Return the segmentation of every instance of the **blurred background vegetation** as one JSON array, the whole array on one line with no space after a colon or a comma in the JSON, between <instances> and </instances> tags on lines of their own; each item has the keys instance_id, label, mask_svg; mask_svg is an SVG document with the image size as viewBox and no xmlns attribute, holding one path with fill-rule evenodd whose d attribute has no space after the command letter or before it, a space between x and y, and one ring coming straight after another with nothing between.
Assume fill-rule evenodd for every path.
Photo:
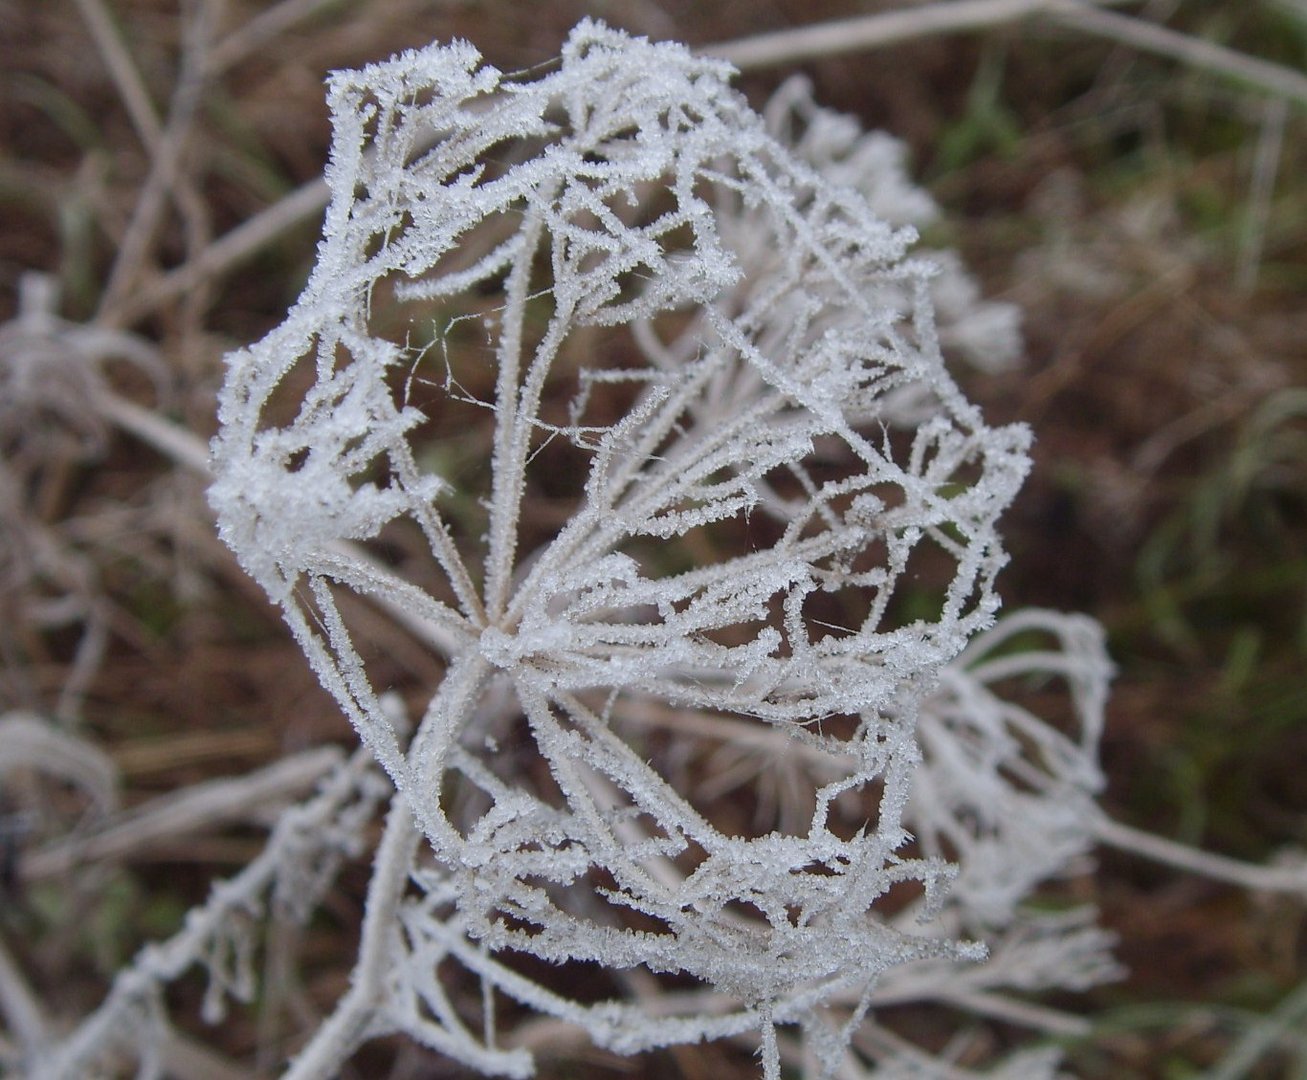
<instances>
[{"instance_id":1,"label":"blurred background vegetation","mask_svg":"<svg viewBox=\"0 0 1307 1080\"><path fill-rule=\"evenodd\" d=\"M1022 306L1028 359L1015 373L958 373L992 421L1025 420L1036 430L1035 469L1005 528L1012 559L1002 584L1007 603L1084 611L1104 622L1118 671L1104 747L1107 809L1123 822L1255 862L1307 845L1307 104L1204 62L1201 42L1307 72L1307 0L1152 0L1115 9L1200 43L1192 58L1167 58L1061 20L1035 18L748 70L738 84L756 105L795 70L812 78L817 100L907 141L917 175L944 208L936 239L959 248L987 294ZM305 189L305 212L265 229L230 261L222 239L320 177L329 139L322 76L441 38L466 37L504 71L546 62L581 15L697 47L910 5L896 0L286 0L0 0L0 321L17 315L22 275L39 270L57 283L59 316L138 336L164 364L109 363L104 378L114 393L208 439L223 352L266 333L294 300L312 262L321 217ZM247 771L303 746L352 738L270 609L211 533L201 482L138 439L85 420L88 454L44 457L24 473L23 511L60 552L58 565L0 550L0 710L64 711L117 765L127 806L208 778ZM1068 1046L1077 1075L1110 1077L1307 1076L1307 948L1302 904L1249 894L1108 851L1080 889L1120 938L1125 980L1059 1005L1095 1020L1095 1038ZM92 1006L114 969L258 848L257 829L164 838L88 880L24 878L23 851L42 839L13 825L6 834L0 929L61 1008ZM325 1007L342 989L366 879L361 868L333 900L332 918L315 927L321 970L298 975ZM686 1050L626 1062L602 1055L558 1065L557 1076L749 1076L751 1061ZM24 623L33 579L46 594L83 593L103 633L103 655L85 653L85 624ZM429 673L430 662L397 639L396 683ZM137 74L144 100L126 104L115 40ZM393 1075L448 1076L431 1059L398 1057ZM235 1018L223 1030L235 1055L257 1038ZM87 674L74 702L64 693L79 661ZM17 435L0 429L0 452L21 456Z\"/></svg>"}]
</instances>

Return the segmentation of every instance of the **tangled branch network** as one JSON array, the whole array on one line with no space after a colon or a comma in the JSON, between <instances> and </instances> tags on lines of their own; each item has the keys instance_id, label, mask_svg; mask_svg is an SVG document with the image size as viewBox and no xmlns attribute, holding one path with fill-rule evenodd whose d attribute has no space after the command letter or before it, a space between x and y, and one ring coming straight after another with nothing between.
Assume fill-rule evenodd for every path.
<instances>
[{"instance_id":1,"label":"tangled branch network","mask_svg":"<svg viewBox=\"0 0 1307 1080\"><path fill-rule=\"evenodd\" d=\"M485 1073L529 1075L532 1057L496 1034L524 1005L620 1052L758 1032L765 1074L776 1077L793 1029L815 1075L850 1074L853 1035L893 973L927 971L982 957L975 930L1010 923L1022 886L1056 870L1088 844L1074 823L1031 812L1036 804L1093 805L1095 723L1077 744L999 707L961 653L995 618L994 578L1006 559L994 527L1028 469L1026 429L988 426L944 370L941 340L998 363L1015 351L1010 309L980 303L956 261L909 257L913 227L934 209L902 176L900 150L812 107L801 85L790 84L761 118L729 86L730 66L582 22L555 68L534 80L500 74L466 44L427 48L330 80L332 198L314 272L284 324L228 361L210 495L226 541L283 610L302 648L398 791L375 866L360 960L349 996L295 1062L296 1075L329 1075L364 1038L400 1030ZM442 657L444 677L410 720L383 695L387 671L359 615L371 604L400 620ZM1087 717L1107 674L1093 630L1049 618L1034 630L1080 637L1085 658L1066 661ZM453 966L480 980L482 1018L473 1025L446 992ZM1040 759L1005 787L998 775L1028 752ZM950 860L973 856L950 900ZM675 992L650 993L659 976L676 976ZM1023 831L995 814L1026 811ZM1005 874L1004 850L1027 874Z\"/></svg>"}]
</instances>

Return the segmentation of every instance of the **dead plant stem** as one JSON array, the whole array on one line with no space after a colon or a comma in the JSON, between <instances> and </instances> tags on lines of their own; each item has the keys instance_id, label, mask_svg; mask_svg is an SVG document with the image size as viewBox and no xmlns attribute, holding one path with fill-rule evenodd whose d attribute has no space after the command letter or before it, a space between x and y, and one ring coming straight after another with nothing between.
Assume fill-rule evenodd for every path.
<instances>
[{"instance_id":1,"label":"dead plant stem","mask_svg":"<svg viewBox=\"0 0 1307 1080\"><path fill-rule=\"evenodd\" d=\"M5 1018L8 1031L19 1041L27 1057L34 1058L46 1042L48 1035L48 1027L40 1002L27 983L4 943L0 940L0 1012Z\"/></svg>"},{"instance_id":2,"label":"dead plant stem","mask_svg":"<svg viewBox=\"0 0 1307 1080\"><path fill-rule=\"evenodd\" d=\"M151 167L139 193L127 230L122 239L96 314L96 322L102 325L122 324L118 310L122 300L143 276L146 263L169 201L175 202L185 217L193 218L195 214L185 214L186 200L180 194L189 186L181 175L181 159L199 107L205 84L205 58L208 52L211 0L194 0L192 16L186 21L181 68L170 106L167 126L158 136L151 147ZM189 201L192 212L201 202L195 197Z\"/></svg>"},{"instance_id":3,"label":"dead plant stem","mask_svg":"<svg viewBox=\"0 0 1307 1080\"><path fill-rule=\"evenodd\" d=\"M1295 893L1307 896L1307 865L1281 866L1262 866L1194 848L1120 823L1103 816L1094 824L1094 835L1105 845L1146 857L1160 863L1254 891Z\"/></svg>"},{"instance_id":4,"label":"dead plant stem","mask_svg":"<svg viewBox=\"0 0 1307 1080\"><path fill-rule=\"evenodd\" d=\"M1006 24L1046 12L1057 4L1057 0L943 0L939 2L880 12L869 15L818 23L702 47L700 52L727 60L742 70L783 65L870 49L926 36L975 30ZM1105 3L1121 3L1127 0L1094 0Z\"/></svg>"},{"instance_id":5,"label":"dead plant stem","mask_svg":"<svg viewBox=\"0 0 1307 1080\"><path fill-rule=\"evenodd\" d=\"M113 820L109 825L89 835L72 836L33 853L21 863L22 878L31 881L65 873L97 860L126 858L161 839L215 827L233 820L245 819L267 807L287 803L311 787L342 759L339 748L324 747L289 756L250 774L194 784L174 794L162 796Z\"/></svg>"},{"instance_id":6,"label":"dead plant stem","mask_svg":"<svg viewBox=\"0 0 1307 1080\"><path fill-rule=\"evenodd\" d=\"M1036 17L1046 17L1057 23L1251 85L1261 91L1307 106L1307 76L1291 69L1145 20L1101 9L1124 0L947 0L927 5L828 22L706 46L700 51L728 60L742 70L784 65L871 49L919 37L981 29Z\"/></svg>"},{"instance_id":7,"label":"dead plant stem","mask_svg":"<svg viewBox=\"0 0 1307 1080\"><path fill-rule=\"evenodd\" d=\"M108 11L101 0L76 0L77 6L126 108L130 119L146 149L153 152L163 137L162 124L138 70L122 41Z\"/></svg>"}]
</instances>

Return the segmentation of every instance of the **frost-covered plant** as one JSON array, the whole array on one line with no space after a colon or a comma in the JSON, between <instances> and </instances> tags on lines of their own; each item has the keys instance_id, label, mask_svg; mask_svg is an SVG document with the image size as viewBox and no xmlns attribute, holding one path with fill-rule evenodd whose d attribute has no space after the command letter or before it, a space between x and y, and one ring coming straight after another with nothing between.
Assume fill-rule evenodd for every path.
<instances>
[{"instance_id":1,"label":"frost-covered plant","mask_svg":"<svg viewBox=\"0 0 1307 1080\"><path fill-rule=\"evenodd\" d=\"M885 968L927 955L964 955L963 947L890 928L870 907L900 882L917 881L932 895L947 871L939 860L905 858L901 815L916 754L914 711L938 672L994 614L993 577L1004 559L992 526L1025 472L1024 431L988 428L944 373L928 298L930 267L905 259L912 233L885 225L853 190L833 185L786 150L727 85L724 66L584 24L571 37L559 71L531 83L503 79L465 46L431 49L333 80L332 203L316 271L284 326L230 361L212 495L227 541L286 611L302 645L404 796L437 861L423 877L440 915L483 948L692 976L736 998L748 1022L812 1021L814 1007L843 987L868 987ZM805 819L743 835L721 830L624 735L630 719L660 709L769 726L839 766L808 798ZM480 318L496 375L485 542L451 520L452 482L426 466L435 439L406 395L434 347L383 325L471 290L501 298ZM448 655L448 672L407 745L394 732L343 617L342 589L387 597ZM604 1043L626 1050L723 1031L735 1021L685 1016L667 1024L630 1008L566 1009ZM536 547L523 511L544 466L572 471L576 507L561 529ZM404 576L341 551L340 541L394 537L408 523L422 531L435 565ZM931 568L942 588L931 618L894 619L903 577ZM935 402L931 419L898 438L888 403L906 390ZM438 391L472 401L466 360L446 356ZM591 337L584 354L572 339L592 327L632 326L636 349ZM499 974L492 984L540 1008L551 1004ZM313 382L282 403L273 394L303 369ZM712 553L682 570L673 541Z\"/></svg>"},{"instance_id":2,"label":"frost-covered plant","mask_svg":"<svg viewBox=\"0 0 1307 1080\"><path fill-rule=\"evenodd\" d=\"M1040 883L1059 874L1092 847L1097 795L1104 783L1097 757L1111 670L1098 624L1086 617L1028 609L1005 617L998 626L977 636L960 657L943 671L938 688L918 718L917 732L925 763L914 772L907 824L924 851L956 863L960 871L950 890L949 905L960 907L971 930L1010 924L1018 907ZM995 683L1032 678L1065 682L1071 730L1065 733L995 690ZM1006 644L1033 635L1036 643L1005 653Z\"/></svg>"},{"instance_id":3,"label":"frost-covered plant","mask_svg":"<svg viewBox=\"0 0 1307 1080\"><path fill-rule=\"evenodd\" d=\"M505 998L575 1024L619 1052L760 1030L766 1074L779 1075L776 1024L799 1024L815 1070L832 1075L888 973L981 956L983 950L927 924L940 910L955 859L1007 842L1011 825L983 823L1017 730L976 728L960 760L917 731L923 703L944 731L968 697L959 653L995 619L994 578L1005 558L994 526L1027 470L1025 429L989 427L945 371L932 294L965 326L975 295L939 288L961 272L908 256L914 230L889 224L839 171L858 177L867 146L791 92L764 122L728 85L729 66L583 22L571 35L557 69L533 81L500 75L464 44L426 49L332 79L331 201L315 271L283 326L229 359L211 495L225 539L282 608L303 649L400 792L376 866L360 963L349 997L297 1061L296 1076L330 1072L364 1037L401 1030L483 1071L527 1075L530 1057L495 1045ZM359 595L386 606L442 655L446 671L408 738L382 703L383 667L350 619ZM1048 740L1044 782L1020 796L1032 822L1065 791L1093 788L1061 745ZM485 990L481 1030L465 1026L440 977L451 963L474 972ZM754 746L757 750L728 785L698 776L687 747ZM559 964L591 983L580 997L520 973L519 954ZM981 779L937 807L908 808L913 791L967 771ZM883 199L912 197L895 153L881 143ZM643 997L640 970L682 978L679 994ZM987 312L996 354L1009 350L1010 315ZM484 465L458 459L485 416ZM798 109L806 126L797 152L779 138ZM990 923L1010 914L1016 895L983 908ZM1022 882L1058 869L1059 848ZM923 844L907 847L914 813ZM929 214L920 197L903 219Z\"/></svg>"},{"instance_id":4,"label":"frost-covered plant","mask_svg":"<svg viewBox=\"0 0 1307 1080\"><path fill-rule=\"evenodd\" d=\"M482 1073L524 1076L584 1036L619 1051L722 1037L762 1051L766 1073L861 1078L1060 1076L1057 1047L1029 1045L998 1059L1013 1024L1075 1040L1091 1024L1038 1003L1040 991L1078 989L1113 976L1109 937L1056 879L1080 872L1095 841L1250 888L1307 894L1300 854L1262 868L1191 850L1111 821L1094 807L1108 668L1099 629L1082 617L1027 610L990 625L999 552L989 530L1024 465L1019 431L989 432L941 371L939 352L994 371L1018 355L1015 309L983 301L954 253L905 246L937 210L906 174L901 143L817 107L802 80L785 83L757 121L723 85L729 69L584 25L557 73L533 83L481 69L467 47L425 52L336 80L335 200L322 265L292 324L236 359L217 458L226 526L403 790L396 792L367 751L317 747L248 773L117 806L117 765L79 730L83 701L121 619L103 556L174 531L156 496L116 508L68 493L67 479L109 449L116 427L201 476L208 450L167 418L116 395L105 362L127 360L166 386L157 346L125 329L264 243L318 197L313 183L211 246L186 135L204 83L313 5L287 4L209 47L199 7L162 131L118 43L94 31L153 160L96 314L85 325L60 317L51 278L24 274L18 315L0 328L0 600L4 690L20 707L0 714L0 904L19 934L45 902L21 890L59 878L59 922L32 942L0 940L0 1074L35 1077L265 1075L282 1061L284 1021L311 1033L289 1076L337 1076L363 1040L399 1031ZM175 837L236 822L272 829L265 849L117 973L101 1006L78 1021L45 946L78 965L72 926L95 896L94 929L113 908L114 863ZM322 1025L296 983L336 960L306 928L341 867L371 851L372 877L350 989ZM187 1010L221 1021L229 998L254 1007L221 1035L226 1051L256 1032L239 1065L200 1050ZM1218 1072L1231 1075L1291 1029L1304 1004L1298 992L1237 1046ZM153 233L169 197L187 230L185 262L156 276ZM376 693L412 668L446 672L418 702L417 731L398 695ZM432 666L364 602L421 636L443 662ZM54 688L43 640L74 659ZM174 984L196 971L210 981L203 1001ZM202 299L177 324L197 330Z\"/></svg>"},{"instance_id":5,"label":"frost-covered plant","mask_svg":"<svg viewBox=\"0 0 1307 1080\"><path fill-rule=\"evenodd\" d=\"M922 228L938 223L941 212L929 194L911 180L907 168L907 146L884 131L863 131L856 119L821 107L814 102L809 81L797 75L787 80L770 98L763 112L768 131L831 183L859 191L875 215L892 225ZM966 271L957 253L950 250L928 251L935 270L928 288L942 346L983 371L996 372L1013 368L1021 359L1020 313L1014 304L982 300L977 284ZM747 230L747 218L737 225Z\"/></svg>"},{"instance_id":6,"label":"frost-covered plant","mask_svg":"<svg viewBox=\"0 0 1307 1080\"><path fill-rule=\"evenodd\" d=\"M171 1031L165 995L169 984L197 965L207 973L209 982L201 1013L206 1022L216 1023L225 1018L228 998L250 1003L256 993L259 946L266 924L304 925L320 903L345 858L358 857L364 846L364 833L390 789L365 750L343 760L334 748L317 752L332 760L313 796L281 813L263 850L232 879L216 884L207 902L189 911L181 929L166 941L150 945L116 975L106 1000L76 1028L56 1039L26 1040L23 1075L61 1080L133 1074L144 1078L175 1074L176 1069L166 1070L164 1049Z\"/></svg>"}]
</instances>

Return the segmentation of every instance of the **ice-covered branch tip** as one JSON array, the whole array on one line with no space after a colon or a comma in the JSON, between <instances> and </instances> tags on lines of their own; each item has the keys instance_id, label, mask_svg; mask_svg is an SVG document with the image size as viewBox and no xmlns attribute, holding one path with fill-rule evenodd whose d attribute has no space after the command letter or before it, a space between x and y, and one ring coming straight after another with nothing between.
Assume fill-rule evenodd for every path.
<instances>
[{"instance_id":1,"label":"ice-covered branch tip","mask_svg":"<svg viewBox=\"0 0 1307 1080\"><path fill-rule=\"evenodd\" d=\"M426 936L567 962L688 975L735 997L733 1018L645 1018L635 1006L570 1004L486 960L480 974L505 995L584 1025L599 1042L628 1050L774 1022L810 1024L822 1001L909 959L976 952L890 925L874 908L888 892L915 888L933 902L950 871L940 860L907 856L902 814L916 760L915 711L942 669L995 614L994 578L1005 559L994 525L1027 471L1025 429L988 427L946 373L939 344L953 336L977 350L984 334L951 334L981 305L954 290L958 317L937 328L931 292L961 272L909 257L913 228L888 224L858 188L833 181L779 138L777 128L816 125L794 95L765 122L728 86L729 66L582 22L555 69L532 82L499 74L461 42L332 77L331 199L315 271L285 323L229 360L211 494L225 540L282 607L308 657L401 790L438 863L421 879L441 914ZM806 761L781 813L757 792L731 807L714 805L678 768L686 753L650 731L650 716L779 732L787 748L764 772ZM385 597L449 642L445 676L407 740L379 701L387 667L354 635L351 593ZM837 125L808 143L830 169L865 149ZM905 188L894 153L882 154L886 192ZM343 539L371 542L380 558L361 562L338 545ZM992 307L990 330L1011 340L1009 316Z\"/></svg>"}]
</instances>

